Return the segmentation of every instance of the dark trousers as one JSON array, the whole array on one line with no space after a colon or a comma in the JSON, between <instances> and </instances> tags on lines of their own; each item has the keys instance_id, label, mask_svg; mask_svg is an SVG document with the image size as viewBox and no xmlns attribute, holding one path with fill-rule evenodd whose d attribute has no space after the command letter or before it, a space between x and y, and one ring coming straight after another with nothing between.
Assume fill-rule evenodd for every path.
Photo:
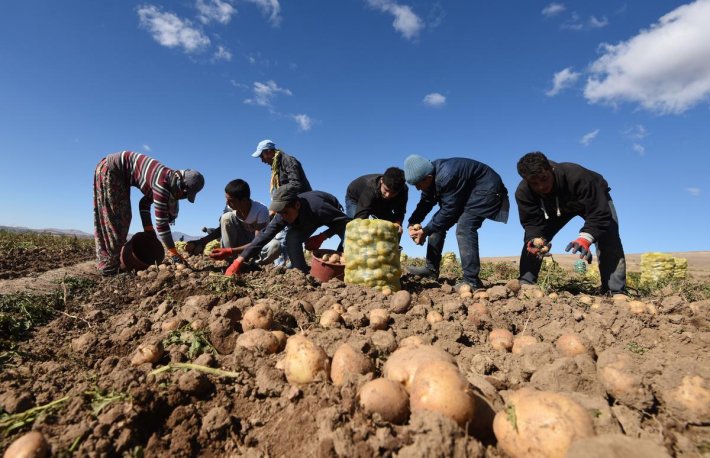
<instances>
[{"instance_id":1,"label":"dark trousers","mask_svg":"<svg viewBox=\"0 0 710 458\"><path fill-rule=\"evenodd\" d=\"M619 233L618 219L613 202L608 200L612 216L612 220L606 232L600 239L595 241L600 273L602 293L611 292L611 293L626 292L626 270L625 257ZM539 234L526 234L520 260L520 282L527 284L533 284L537 283L539 272L543 261L528 253L526 249L526 242ZM548 220L548 224L545 228L542 235L549 242L575 215L562 214L559 218Z\"/></svg>"}]
</instances>

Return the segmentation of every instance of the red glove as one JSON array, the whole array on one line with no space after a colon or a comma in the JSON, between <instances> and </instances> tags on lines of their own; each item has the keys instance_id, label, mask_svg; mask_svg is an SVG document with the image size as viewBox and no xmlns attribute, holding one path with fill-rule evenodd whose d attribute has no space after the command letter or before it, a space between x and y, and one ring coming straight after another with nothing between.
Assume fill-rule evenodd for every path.
<instances>
[{"instance_id":1,"label":"red glove","mask_svg":"<svg viewBox=\"0 0 710 458\"><path fill-rule=\"evenodd\" d=\"M188 266L187 262L184 258L177 250L175 247L168 249L168 256L172 264L182 264Z\"/></svg>"},{"instance_id":2,"label":"red glove","mask_svg":"<svg viewBox=\"0 0 710 458\"><path fill-rule=\"evenodd\" d=\"M539 258L543 258L549 252L551 248L551 244L545 239L541 237L537 237L528 241L526 245L526 251L530 254L535 256ZM542 246L536 246L534 242L538 238L542 240L543 242Z\"/></svg>"},{"instance_id":3,"label":"red glove","mask_svg":"<svg viewBox=\"0 0 710 458\"><path fill-rule=\"evenodd\" d=\"M241 267L242 262L240 258L236 258L232 263L227 269L225 273L225 276L230 277L236 275L234 274L239 274Z\"/></svg>"},{"instance_id":4,"label":"red glove","mask_svg":"<svg viewBox=\"0 0 710 458\"><path fill-rule=\"evenodd\" d=\"M211 251L209 255L211 259L218 260L223 260L228 258L232 256L234 251L232 248L216 248Z\"/></svg>"},{"instance_id":5,"label":"red glove","mask_svg":"<svg viewBox=\"0 0 710 458\"><path fill-rule=\"evenodd\" d=\"M327 238L325 234L326 233L322 233L311 237L307 240L305 244L305 248L310 251L314 250L319 249L322 244Z\"/></svg>"},{"instance_id":6,"label":"red glove","mask_svg":"<svg viewBox=\"0 0 710 458\"><path fill-rule=\"evenodd\" d=\"M588 239L581 236L569 243L565 249L568 253L572 249L571 254L579 254L580 259L585 259L591 265L592 259L592 255L590 251L590 247L592 242Z\"/></svg>"}]
</instances>

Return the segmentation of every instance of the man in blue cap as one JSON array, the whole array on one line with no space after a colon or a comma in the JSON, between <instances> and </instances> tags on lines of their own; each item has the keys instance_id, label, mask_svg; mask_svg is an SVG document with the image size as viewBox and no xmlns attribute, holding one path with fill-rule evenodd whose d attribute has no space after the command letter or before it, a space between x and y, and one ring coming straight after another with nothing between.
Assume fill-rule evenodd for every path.
<instances>
[{"instance_id":1,"label":"man in blue cap","mask_svg":"<svg viewBox=\"0 0 710 458\"><path fill-rule=\"evenodd\" d=\"M475 289L483 286L479 277L480 263L477 231L486 219L507 223L509 205L508 194L500 176L490 167L480 162L466 158L453 158L430 161L418 155L411 155L405 159L404 169L406 182L422 192L420 200L415 210L409 219L409 235L417 245L422 245L428 236L426 267L408 267L409 273L423 277L438 278L439 271L446 234L453 225L457 225L456 234L463 271L463 280L457 287L464 283ZM420 227L421 222L437 203L440 207L428 224Z\"/></svg>"},{"instance_id":2,"label":"man in blue cap","mask_svg":"<svg viewBox=\"0 0 710 458\"><path fill-rule=\"evenodd\" d=\"M290 184L297 193L307 192L312 190L311 186L306 176L301 164L295 157L291 156L276 148L275 143L269 139L265 139L258 143L256 150L252 153L252 157L260 158L263 163L271 167L271 174L269 191L271 198L279 187ZM285 227L283 231L276 235L270 243L280 245L280 250L282 254L281 258L277 260L277 264L285 264L288 262L285 238L289 227ZM267 247L267 251L276 251L274 246ZM276 213L270 210L270 216L273 217Z\"/></svg>"}]
</instances>

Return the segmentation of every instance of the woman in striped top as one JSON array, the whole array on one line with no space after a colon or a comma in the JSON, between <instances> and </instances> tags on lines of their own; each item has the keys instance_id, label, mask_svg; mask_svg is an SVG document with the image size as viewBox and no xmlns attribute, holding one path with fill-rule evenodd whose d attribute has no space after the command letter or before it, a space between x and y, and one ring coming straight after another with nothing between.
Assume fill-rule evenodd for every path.
<instances>
[{"instance_id":1,"label":"woman in striped top","mask_svg":"<svg viewBox=\"0 0 710 458\"><path fill-rule=\"evenodd\" d=\"M104 275L115 275L119 271L121 249L126 242L131 220L130 187L135 186L144 194L139 203L140 214L143 227L146 232L157 233L167 250L172 261L184 263L184 259L177 253L169 226L177 216L178 208L178 200L187 198L191 203L204 185L204 178L199 172L192 170L172 170L154 159L139 153L128 151L107 155L96 167L94 179L94 221L97 263L98 270ZM156 222L154 230L149 210L153 203Z\"/></svg>"}]
</instances>

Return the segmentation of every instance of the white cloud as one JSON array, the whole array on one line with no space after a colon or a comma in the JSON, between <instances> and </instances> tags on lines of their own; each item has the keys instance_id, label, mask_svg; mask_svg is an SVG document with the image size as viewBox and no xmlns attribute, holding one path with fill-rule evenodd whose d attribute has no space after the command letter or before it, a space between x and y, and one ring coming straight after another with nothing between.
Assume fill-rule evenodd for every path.
<instances>
[{"instance_id":1,"label":"white cloud","mask_svg":"<svg viewBox=\"0 0 710 458\"><path fill-rule=\"evenodd\" d=\"M207 24L214 21L224 24L228 24L235 13L236 15L236 9L228 2L221 0L197 0L196 6L199 13L198 18L202 23Z\"/></svg>"},{"instance_id":2,"label":"white cloud","mask_svg":"<svg viewBox=\"0 0 710 458\"><path fill-rule=\"evenodd\" d=\"M193 27L191 21L181 19L173 13L165 12L161 11L158 7L151 5L145 5L138 8L138 13L140 21L140 26L148 30L156 41L162 45L170 48L177 47L182 47L187 53L198 51L210 45L210 39L199 30Z\"/></svg>"},{"instance_id":3,"label":"white cloud","mask_svg":"<svg viewBox=\"0 0 710 458\"><path fill-rule=\"evenodd\" d=\"M584 145L585 146L587 146L596 138L600 131L600 129L594 129L596 130L590 132L586 134L580 139L580 143Z\"/></svg>"},{"instance_id":4,"label":"white cloud","mask_svg":"<svg viewBox=\"0 0 710 458\"><path fill-rule=\"evenodd\" d=\"M688 187L684 189L693 197L697 197L700 196L701 192L701 189L697 187Z\"/></svg>"},{"instance_id":5,"label":"white cloud","mask_svg":"<svg viewBox=\"0 0 710 458\"><path fill-rule=\"evenodd\" d=\"M608 19L605 17L600 18L602 19L598 19L594 16L590 16L588 19L587 24L590 29L602 28L607 26L609 23Z\"/></svg>"},{"instance_id":6,"label":"white cloud","mask_svg":"<svg viewBox=\"0 0 710 458\"><path fill-rule=\"evenodd\" d=\"M551 97L556 95L565 89L571 86L578 80L582 73L574 72L571 67L568 67L559 72L555 73L553 77L553 87L545 93Z\"/></svg>"},{"instance_id":7,"label":"white cloud","mask_svg":"<svg viewBox=\"0 0 710 458\"><path fill-rule=\"evenodd\" d=\"M632 147L635 152L640 156L644 156L646 152L646 150L644 146L640 144L636 143L634 143Z\"/></svg>"},{"instance_id":8,"label":"white cloud","mask_svg":"<svg viewBox=\"0 0 710 458\"><path fill-rule=\"evenodd\" d=\"M566 10L566 8L564 4L558 3L550 3L543 9L541 13L545 16L547 17L551 17L556 15Z\"/></svg>"},{"instance_id":9,"label":"white cloud","mask_svg":"<svg viewBox=\"0 0 710 458\"><path fill-rule=\"evenodd\" d=\"M446 102L446 97L439 93L435 92L426 95L423 100L423 103L429 106L437 108L444 106Z\"/></svg>"},{"instance_id":10,"label":"white cloud","mask_svg":"<svg viewBox=\"0 0 710 458\"><path fill-rule=\"evenodd\" d=\"M245 0L245 1L256 4L263 13L269 17L269 22L274 26L279 26L282 19L280 15L281 9L280 5L279 0Z\"/></svg>"},{"instance_id":11,"label":"white cloud","mask_svg":"<svg viewBox=\"0 0 710 458\"><path fill-rule=\"evenodd\" d=\"M299 130L307 131L311 129L313 122L312 118L311 118L306 114L295 114L297 115L292 115L292 119L296 121L299 126Z\"/></svg>"},{"instance_id":12,"label":"white cloud","mask_svg":"<svg viewBox=\"0 0 710 458\"><path fill-rule=\"evenodd\" d=\"M279 94L284 94L290 96L292 95L291 91L287 89L279 87L272 79L264 83L260 82L253 82L253 97L244 100L244 103L267 107L272 107L273 99Z\"/></svg>"},{"instance_id":13,"label":"white cloud","mask_svg":"<svg viewBox=\"0 0 710 458\"><path fill-rule=\"evenodd\" d=\"M220 45L218 45L213 57L216 61L217 60L231 61L232 57L232 53L226 48Z\"/></svg>"},{"instance_id":14,"label":"white cloud","mask_svg":"<svg viewBox=\"0 0 710 458\"><path fill-rule=\"evenodd\" d=\"M142 147L144 151L149 152L151 151L151 147L149 145L145 144L143 144Z\"/></svg>"},{"instance_id":15,"label":"white cloud","mask_svg":"<svg viewBox=\"0 0 710 458\"><path fill-rule=\"evenodd\" d=\"M710 0L697 0L691 3L680 7L661 17L658 22L627 41L615 45L603 44L603 55L589 67L593 75L587 81L584 93L586 98L593 103L615 104L626 101L638 104L649 111L665 114L679 114L706 99L710 93Z\"/></svg>"},{"instance_id":16,"label":"white cloud","mask_svg":"<svg viewBox=\"0 0 710 458\"><path fill-rule=\"evenodd\" d=\"M637 124L625 130L623 134L632 139L640 140L646 137L648 133L645 127L641 124Z\"/></svg>"},{"instance_id":17,"label":"white cloud","mask_svg":"<svg viewBox=\"0 0 710 458\"><path fill-rule=\"evenodd\" d=\"M393 0L366 0L370 6L383 12L388 13L394 16L393 26L395 30L402 34L407 39L413 39L417 37L420 32L424 27L424 23L412 10L409 6L404 5L400 5Z\"/></svg>"}]
</instances>

